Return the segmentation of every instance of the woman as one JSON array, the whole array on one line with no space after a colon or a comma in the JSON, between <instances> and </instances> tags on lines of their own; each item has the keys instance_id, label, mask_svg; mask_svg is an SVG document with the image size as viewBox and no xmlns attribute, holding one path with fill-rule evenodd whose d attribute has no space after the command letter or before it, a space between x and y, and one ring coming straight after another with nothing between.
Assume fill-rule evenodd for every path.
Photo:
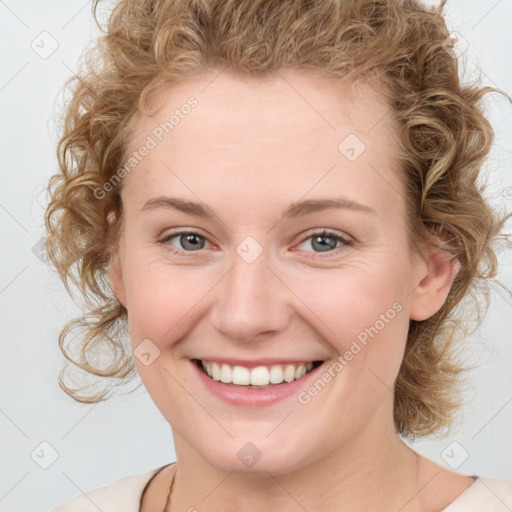
<instances>
[{"instance_id":1,"label":"woman","mask_svg":"<svg viewBox=\"0 0 512 512\"><path fill-rule=\"evenodd\" d=\"M73 363L92 374L127 380L137 371L154 402L171 425L178 461L143 475L134 475L60 505L55 511L295 510L434 511L508 510L512 505L512 481L455 473L412 451L401 438L432 434L447 429L460 402L461 344L454 308L471 290L484 288L497 271L493 242L505 224L485 201L477 184L478 173L492 143L492 129L478 105L488 89L460 83L441 7L427 9L414 0L350 1L189 0L163 1L121 0L113 11L90 68L77 79L59 147L60 173L52 179L47 221L49 254L65 282L71 278L91 300L92 314L76 322L87 330L81 342L82 357ZM62 377L61 386L78 401L104 400L109 388L95 394L68 386ZM130 349L122 336L123 324L129 327ZM112 350L102 355L98 348L104 342ZM61 348L72 326L61 332Z\"/></svg>"}]
</instances>

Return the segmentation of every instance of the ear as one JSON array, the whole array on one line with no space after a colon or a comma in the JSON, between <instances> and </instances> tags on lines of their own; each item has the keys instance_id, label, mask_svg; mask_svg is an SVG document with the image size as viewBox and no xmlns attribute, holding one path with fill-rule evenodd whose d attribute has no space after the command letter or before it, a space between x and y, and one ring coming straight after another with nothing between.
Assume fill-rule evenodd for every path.
<instances>
[{"instance_id":1,"label":"ear","mask_svg":"<svg viewBox=\"0 0 512 512\"><path fill-rule=\"evenodd\" d=\"M456 259L449 253L438 248L431 247L428 251L424 252L422 259L417 259L415 273L417 285L411 293L411 299L409 313L410 319L420 321L428 319L432 316L443 306L449 293L457 272L458 268Z\"/></svg>"},{"instance_id":2,"label":"ear","mask_svg":"<svg viewBox=\"0 0 512 512\"><path fill-rule=\"evenodd\" d=\"M121 260L118 246L112 248L111 253L111 264L109 274L110 281L110 285L116 297L121 304L126 308L126 296L122 270Z\"/></svg>"}]
</instances>

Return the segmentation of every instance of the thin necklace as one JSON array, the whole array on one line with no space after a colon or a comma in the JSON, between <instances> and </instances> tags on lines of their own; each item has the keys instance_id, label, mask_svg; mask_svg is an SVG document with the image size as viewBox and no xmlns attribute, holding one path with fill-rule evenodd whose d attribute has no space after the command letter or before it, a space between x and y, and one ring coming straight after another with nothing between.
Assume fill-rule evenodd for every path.
<instances>
[{"instance_id":1,"label":"thin necklace","mask_svg":"<svg viewBox=\"0 0 512 512\"><path fill-rule=\"evenodd\" d=\"M166 503L162 512L169 512L170 501L176 473L176 469L175 471L170 485L169 492L167 498ZM419 454L415 451L416 459L417 472L416 475L416 481L418 480L419 472Z\"/></svg>"},{"instance_id":2,"label":"thin necklace","mask_svg":"<svg viewBox=\"0 0 512 512\"><path fill-rule=\"evenodd\" d=\"M176 468L171 482L171 483L168 496L167 495L167 500L165 506L163 510L163 512L168 512L169 510L170 503L172 490L173 488L176 472Z\"/></svg>"}]
</instances>

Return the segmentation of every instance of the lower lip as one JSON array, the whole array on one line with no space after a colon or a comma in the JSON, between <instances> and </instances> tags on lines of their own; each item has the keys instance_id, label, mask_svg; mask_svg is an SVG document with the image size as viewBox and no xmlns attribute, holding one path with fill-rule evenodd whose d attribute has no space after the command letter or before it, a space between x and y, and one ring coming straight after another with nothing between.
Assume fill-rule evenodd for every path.
<instances>
[{"instance_id":1,"label":"lower lip","mask_svg":"<svg viewBox=\"0 0 512 512\"><path fill-rule=\"evenodd\" d=\"M283 399L296 395L309 385L310 382L324 365L325 362L313 369L303 377L288 383L284 382L275 386L260 389L240 386L229 385L212 379L200 369L195 361L190 360L191 363L200 380L211 393L224 401L233 405L255 407L270 405Z\"/></svg>"}]
</instances>

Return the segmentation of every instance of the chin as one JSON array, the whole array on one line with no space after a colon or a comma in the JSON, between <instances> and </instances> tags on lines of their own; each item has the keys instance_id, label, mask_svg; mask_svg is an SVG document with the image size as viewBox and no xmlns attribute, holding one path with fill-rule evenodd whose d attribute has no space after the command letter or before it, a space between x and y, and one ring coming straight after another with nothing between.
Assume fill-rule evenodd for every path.
<instances>
[{"instance_id":1,"label":"chin","mask_svg":"<svg viewBox=\"0 0 512 512\"><path fill-rule=\"evenodd\" d=\"M210 446L207 452L201 454L210 464L226 472L237 474L244 474L270 476L285 475L304 468L315 461L310 460L311 454L304 452L304 443L297 439L296 446L285 446L277 439L273 442L263 436L252 443L248 435L242 439L236 438L221 446L217 445L213 450Z\"/></svg>"}]
</instances>

